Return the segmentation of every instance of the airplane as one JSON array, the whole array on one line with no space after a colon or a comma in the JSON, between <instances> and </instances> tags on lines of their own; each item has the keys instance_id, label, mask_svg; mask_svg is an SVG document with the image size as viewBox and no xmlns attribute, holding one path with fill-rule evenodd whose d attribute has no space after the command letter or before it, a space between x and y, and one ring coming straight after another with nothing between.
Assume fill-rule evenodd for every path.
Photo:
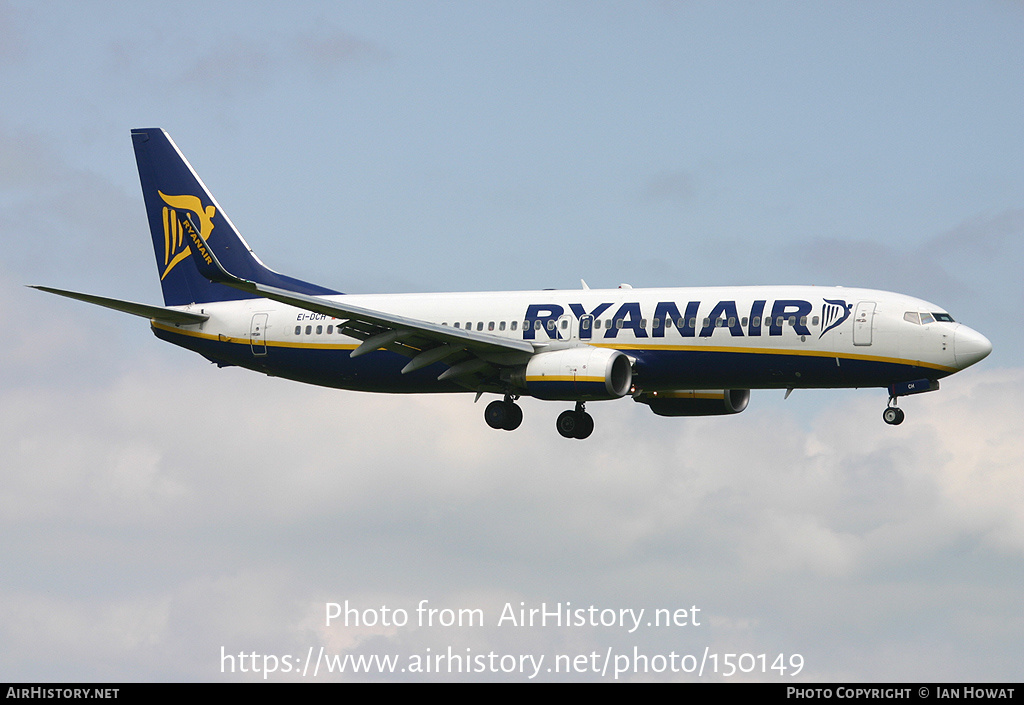
<instances>
[{"instance_id":1,"label":"airplane","mask_svg":"<svg viewBox=\"0 0 1024 705\"><path fill-rule=\"evenodd\" d=\"M562 290L366 295L347 294L277 273L263 265L164 129L132 129L132 137L164 301L161 307L42 286L34 288L149 319L152 331L160 339L201 354L219 366L238 366L270 375L327 387L385 393L470 393L499 395L485 407L484 418L491 428L510 431L519 427L524 415L517 401L525 396L574 404L557 416L556 429L565 438L586 439L595 427L586 403L630 397L658 415L672 417L736 414L747 408L751 389L793 389L878 387L889 391L883 421L896 426L906 418L898 398L939 389L939 380L978 362L992 352L991 342L932 303L898 293L858 288L803 286L751 286L635 289L625 284L613 289Z\"/></svg>"}]
</instances>

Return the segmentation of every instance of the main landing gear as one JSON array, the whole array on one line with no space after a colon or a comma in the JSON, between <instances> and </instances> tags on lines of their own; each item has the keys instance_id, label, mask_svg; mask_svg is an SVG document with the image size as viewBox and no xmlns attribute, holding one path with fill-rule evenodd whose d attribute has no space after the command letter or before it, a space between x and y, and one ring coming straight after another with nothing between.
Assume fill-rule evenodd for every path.
<instances>
[{"instance_id":1,"label":"main landing gear","mask_svg":"<svg viewBox=\"0 0 1024 705\"><path fill-rule=\"evenodd\" d=\"M566 438L584 439L590 436L594 428L594 422L591 416L585 410L584 402L576 402L575 410L562 412L557 418L556 425L559 434Z\"/></svg>"},{"instance_id":2,"label":"main landing gear","mask_svg":"<svg viewBox=\"0 0 1024 705\"><path fill-rule=\"evenodd\" d=\"M523 411L515 402L516 397L506 394L503 400L490 402L485 409L484 416L486 422L492 429L512 431L516 429L521 425L523 418ZM576 402L575 409L562 412L557 418L556 425L559 434L566 438L584 439L590 436L594 428L594 422L591 416L587 413L583 402Z\"/></svg>"},{"instance_id":3,"label":"main landing gear","mask_svg":"<svg viewBox=\"0 0 1024 705\"><path fill-rule=\"evenodd\" d=\"M887 408L883 411L883 420L890 425L899 425L904 421L905 417L904 411L896 406L896 402L897 398L894 396L890 398Z\"/></svg>"},{"instance_id":4,"label":"main landing gear","mask_svg":"<svg viewBox=\"0 0 1024 705\"><path fill-rule=\"evenodd\" d=\"M504 400L490 402L484 412L485 421L491 428L510 431L517 429L523 421L523 413L521 407L515 404L511 395L505 395Z\"/></svg>"}]
</instances>

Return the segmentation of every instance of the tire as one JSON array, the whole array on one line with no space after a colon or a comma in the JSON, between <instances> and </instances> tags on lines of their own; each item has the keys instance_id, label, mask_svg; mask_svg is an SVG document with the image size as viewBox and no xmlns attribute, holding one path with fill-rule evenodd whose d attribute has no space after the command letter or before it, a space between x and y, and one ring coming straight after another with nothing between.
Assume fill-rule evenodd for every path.
<instances>
[{"instance_id":1,"label":"tire","mask_svg":"<svg viewBox=\"0 0 1024 705\"><path fill-rule=\"evenodd\" d=\"M883 413L883 420L890 425L899 425L905 420L905 414L903 410L897 407L887 407Z\"/></svg>"},{"instance_id":2,"label":"tire","mask_svg":"<svg viewBox=\"0 0 1024 705\"><path fill-rule=\"evenodd\" d=\"M578 424L575 412L570 410L561 412L556 421L556 427L560 435L566 438L574 438Z\"/></svg>"},{"instance_id":3,"label":"tire","mask_svg":"<svg viewBox=\"0 0 1024 705\"><path fill-rule=\"evenodd\" d=\"M485 409L484 416L486 423L492 428L498 430L504 429L508 421L508 414L505 402L496 400L489 403Z\"/></svg>"},{"instance_id":4,"label":"tire","mask_svg":"<svg viewBox=\"0 0 1024 705\"><path fill-rule=\"evenodd\" d=\"M585 439L590 436L594 429L594 422L592 417L586 412L579 412L578 415L576 430L574 436L577 439Z\"/></svg>"},{"instance_id":5,"label":"tire","mask_svg":"<svg viewBox=\"0 0 1024 705\"><path fill-rule=\"evenodd\" d=\"M523 418L523 411L517 404L510 402L507 405L505 422L502 428L507 431L512 431L516 429L521 425Z\"/></svg>"}]
</instances>

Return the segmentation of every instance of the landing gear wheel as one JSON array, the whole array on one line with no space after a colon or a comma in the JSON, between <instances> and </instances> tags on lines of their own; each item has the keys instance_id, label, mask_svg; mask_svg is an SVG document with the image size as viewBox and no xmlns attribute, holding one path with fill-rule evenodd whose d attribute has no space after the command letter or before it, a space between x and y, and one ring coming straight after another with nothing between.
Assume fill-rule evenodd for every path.
<instances>
[{"instance_id":1,"label":"landing gear wheel","mask_svg":"<svg viewBox=\"0 0 1024 705\"><path fill-rule=\"evenodd\" d=\"M492 428L499 430L514 430L519 427L523 419L523 413L521 408L512 401L496 401L490 403L485 409L484 415L486 423Z\"/></svg>"},{"instance_id":2,"label":"landing gear wheel","mask_svg":"<svg viewBox=\"0 0 1024 705\"><path fill-rule=\"evenodd\" d=\"M570 411L568 410L561 413L557 418L556 425L559 434L566 438L584 439L590 436L594 428L594 422L591 416L583 410L576 410Z\"/></svg>"},{"instance_id":3,"label":"landing gear wheel","mask_svg":"<svg viewBox=\"0 0 1024 705\"><path fill-rule=\"evenodd\" d=\"M897 407L892 406L885 409L883 413L883 420L890 425L899 425L904 421L905 415L904 411Z\"/></svg>"},{"instance_id":4,"label":"landing gear wheel","mask_svg":"<svg viewBox=\"0 0 1024 705\"><path fill-rule=\"evenodd\" d=\"M512 402L502 402L507 404L507 413L505 423L502 428L507 431L512 431L516 429L521 425L523 418L523 411L519 406Z\"/></svg>"},{"instance_id":5,"label":"landing gear wheel","mask_svg":"<svg viewBox=\"0 0 1024 705\"><path fill-rule=\"evenodd\" d=\"M492 428L498 430L503 429L508 415L507 406L504 401L492 401L485 409L484 416L486 423Z\"/></svg>"},{"instance_id":6,"label":"landing gear wheel","mask_svg":"<svg viewBox=\"0 0 1024 705\"><path fill-rule=\"evenodd\" d=\"M576 433L577 421L577 416L575 411L566 410L559 415L556 421L556 427L560 435L566 438L574 438Z\"/></svg>"},{"instance_id":7,"label":"landing gear wheel","mask_svg":"<svg viewBox=\"0 0 1024 705\"><path fill-rule=\"evenodd\" d=\"M575 438L582 440L590 436L594 429L594 422L592 417L586 412L575 412L578 414L577 427L575 435Z\"/></svg>"}]
</instances>

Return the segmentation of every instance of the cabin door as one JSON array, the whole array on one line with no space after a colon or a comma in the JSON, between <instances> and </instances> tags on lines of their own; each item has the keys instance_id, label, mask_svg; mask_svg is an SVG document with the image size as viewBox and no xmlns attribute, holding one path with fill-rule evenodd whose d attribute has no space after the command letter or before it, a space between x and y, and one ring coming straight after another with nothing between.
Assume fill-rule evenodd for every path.
<instances>
[{"instance_id":1,"label":"cabin door","mask_svg":"<svg viewBox=\"0 0 1024 705\"><path fill-rule=\"evenodd\" d=\"M868 346L872 344L872 335L873 321L876 303L869 301L862 301L857 303L854 319L853 344L856 346Z\"/></svg>"},{"instance_id":2,"label":"cabin door","mask_svg":"<svg viewBox=\"0 0 1024 705\"><path fill-rule=\"evenodd\" d=\"M252 352L254 356L265 356L267 353L265 331L267 325L268 317L268 313L257 313L253 315L250 330L250 340Z\"/></svg>"}]
</instances>

